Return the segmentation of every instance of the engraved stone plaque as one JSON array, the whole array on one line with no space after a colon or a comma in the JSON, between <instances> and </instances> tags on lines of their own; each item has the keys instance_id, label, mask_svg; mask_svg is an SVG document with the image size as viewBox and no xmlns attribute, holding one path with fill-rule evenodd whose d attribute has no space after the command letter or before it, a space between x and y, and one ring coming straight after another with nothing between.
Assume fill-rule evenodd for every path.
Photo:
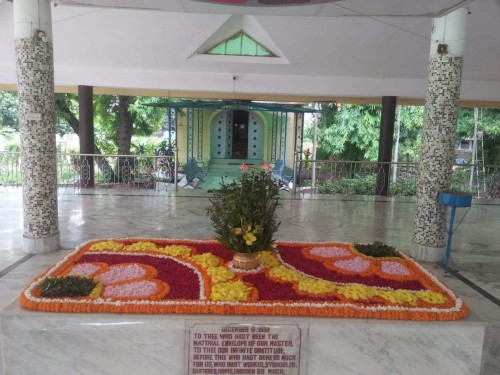
<instances>
[{"instance_id":1,"label":"engraved stone plaque","mask_svg":"<svg viewBox=\"0 0 500 375\"><path fill-rule=\"evenodd\" d=\"M187 375L202 374L221 374L234 375L238 374L287 375L294 375L305 374L306 368L306 361L304 357L307 335L307 328L297 324L275 324L269 325L259 324L231 323L225 324L210 322L186 322Z\"/></svg>"}]
</instances>

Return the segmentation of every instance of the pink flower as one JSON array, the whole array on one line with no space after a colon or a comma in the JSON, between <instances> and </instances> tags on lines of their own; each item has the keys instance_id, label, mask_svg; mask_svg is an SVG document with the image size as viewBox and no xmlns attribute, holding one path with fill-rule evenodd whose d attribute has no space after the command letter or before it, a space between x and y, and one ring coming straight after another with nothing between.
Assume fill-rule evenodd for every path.
<instances>
[{"instance_id":1,"label":"pink flower","mask_svg":"<svg viewBox=\"0 0 500 375\"><path fill-rule=\"evenodd\" d=\"M341 260L334 262L334 266L351 272L363 272L367 270L371 262L360 257L356 257L354 258L345 260Z\"/></svg>"},{"instance_id":2,"label":"pink flower","mask_svg":"<svg viewBox=\"0 0 500 375\"><path fill-rule=\"evenodd\" d=\"M138 281L117 285L106 286L103 293L103 297L107 298L112 297L148 297L156 293L158 288L157 284L152 281L148 280L142 280Z\"/></svg>"},{"instance_id":3,"label":"pink flower","mask_svg":"<svg viewBox=\"0 0 500 375\"><path fill-rule=\"evenodd\" d=\"M91 263L81 263L72 267L70 271L69 270L68 275L78 275L87 277L91 277L103 268L100 265Z\"/></svg>"},{"instance_id":4,"label":"pink flower","mask_svg":"<svg viewBox=\"0 0 500 375\"><path fill-rule=\"evenodd\" d=\"M247 172L250 168L247 164L243 163L240 164L240 169L244 171L245 172Z\"/></svg>"},{"instance_id":5,"label":"pink flower","mask_svg":"<svg viewBox=\"0 0 500 375\"><path fill-rule=\"evenodd\" d=\"M348 256L352 254L347 250L343 248L337 247L328 247L324 246L322 247L316 247L312 248L310 252L311 254L319 256L323 258L338 258Z\"/></svg>"},{"instance_id":6,"label":"pink flower","mask_svg":"<svg viewBox=\"0 0 500 375\"><path fill-rule=\"evenodd\" d=\"M147 271L141 265L133 263L135 264L126 264L114 265L104 272L98 275L100 281L104 283L105 285L120 282L127 280L137 279L145 277L147 275Z\"/></svg>"},{"instance_id":7,"label":"pink flower","mask_svg":"<svg viewBox=\"0 0 500 375\"><path fill-rule=\"evenodd\" d=\"M272 169L271 168L271 167L269 163L265 162L262 166L262 169L267 171Z\"/></svg>"},{"instance_id":8,"label":"pink flower","mask_svg":"<svg viewBox=\"0 0 500 375\"><path fill-rule=\"evenodd\" d=\"M397 275L406 276L410 274L409 270L403 265L398 262L390 261L382 261L381 266L382 272L387 273L385 274Z\"/></svg>"}]
</instances>

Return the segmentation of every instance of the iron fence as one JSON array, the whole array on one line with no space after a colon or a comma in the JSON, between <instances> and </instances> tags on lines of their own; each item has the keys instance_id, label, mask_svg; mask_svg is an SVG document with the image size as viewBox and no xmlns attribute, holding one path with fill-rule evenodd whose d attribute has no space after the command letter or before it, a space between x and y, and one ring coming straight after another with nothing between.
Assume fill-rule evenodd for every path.
<instances>
[{"instance_id":1,"label":"iron fence","mask_svg":"<svg viewBox=\"0 0 500 375\"><path fill-rule=\"evenodd\" d=\"M177 167L178 163L176 155L168 156L126 155L105 155L87 154L57 153L57 170L58 188L65 188L81 189L92 188L103 189L166 190L177 190ZM0 185L18 187L22 185L21 162L21 156L19 152L0 152Z\"/></svg>"},{"instance_id":2,"label":"iron fence","mask_svg":"<svg viewBox=\"0 0 500 375\"><path fill-rule=\"evenodd\" d=\"M296 192L302 192L324 194L371 195L380 195L386 187L390 196L414 196L416 192L419 163L414 162L386 163L359 161L300 160L296 181ZM480 198L487 199L500 199L500 165L466 164L457 164L453 166L451 189L460 191L469 192Z\"/></svg>"},{"instance_id":3,"label":"iron fence","mask_svg":"<svg viewBox=\"0 0 500 375\"><path fill-rule=\"evenodd\" d=\"M170 156L126 155L100 155L65 153L57 153L57 169L58 187L77 190L89 188L103 189L146 190L177 190L178 171L178 161L177 154ZM358 161L300 160L295 177L295 191L322 194L375 195L379 195L386 187L390 196L414 196L416 192L418 169L418 162L385 163ZM455 164L453 168L451 189L470 192L482 199L500 199L500 165L466 164ZM20 187L22 183L20 152L0 152L0 186Z\"/></svg>"}]
</instances>

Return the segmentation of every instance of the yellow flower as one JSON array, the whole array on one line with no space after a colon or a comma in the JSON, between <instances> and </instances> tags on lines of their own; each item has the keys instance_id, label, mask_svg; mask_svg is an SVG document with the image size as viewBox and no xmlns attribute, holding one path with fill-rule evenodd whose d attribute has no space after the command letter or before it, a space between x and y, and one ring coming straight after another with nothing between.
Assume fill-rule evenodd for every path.
<instances>
[{"instance_id":1,"label":"yellow flower","mask_svg":"<svg viewBox=\"0 0 500 375\"><path fill-rule=\"evenodd\" d=\"M446 301L446 299L442 294L434 292L428 291L423 291L415 293L418 298L428 303L433 304L444 304Z\"/></svg>"},{"instance_id":2,"label":"yellow flower","mask_svg":"<svg viewBox=\"0 0 500 375\"><path fill-rule=\"evenodd\" d=\"M242 233L242 228L234 228L233 231L234 234L237 235L241 235Z\"/></svg>"},{"instance_id":3,"label":"yellow flower","mask_svg":"<svg viewBox=\"0 0 500 375\"><path fill-rule=\"evenodd\" d=\"M231 279L235 276L234 272L231 271L224 267L208 267L207 272L210 276L214 284L227 281Z\"/></svg>"},{"instance_id":4,"label":"yellow flower","mask_svg":"<svg viewBox=\"0 0 500 375\"><path fill-rule=\"evenodd\" d=\"M312 294L321 294L331 292L336 289L335 285L331 282L324 280L309 278L303 277L305 278L300 279L298 285L298 289L305 292Z\"/></svg>"},{"instance_id":5,"label":"yellow flower","mask_svg":"<svg viewBox=\"0 0 500 375\"><path fill-rule=\"evenodd\" d=\"M268 268L277 267L280 263L276 256L270 252L265 251L259 253L259 259L264 266Z\"/></svg>"},{"instance_id":6,"label":"yellow flower","mask_svg":"<svg viewBox=\"0 0 500 375\"><path fill-rule=\"evenodd\" d=\"M248 232L244 234L243 237L245 240L246 245L251 246L257 239L253 233L252 232Z\"/></svg>"},{"instance_id":7,"label":"yellow flower","mask_svg":"<svg viewBox=\"0 0 500 375\"><path fill-rule=\"evenodd\" d=\"M246 301L251 293L253 288L246 286L241 280L237 280L239 281L228 282L217 284L212 287L212 292L210 298L214 301Z\"/></svg>"},{"instance_id":8,"label":"yellow flower","mask_svg":"<svg viewBox=\"0 0 500 375\"><path fill-rule=\"evenodd\" d=\"M269 275L275 278L278 278L285 281L298 281L304 277L298 272L290 269L282 265L278 265L280 266L275 267L270 270L269 271Z\"/></svg>"},{"instance_id":9,"label":"yellow flower","mask_svg":"<svg viewBox=\"0 0 500 375\"><path fill-rule=\"evenodd\" d=\"M140 241L126 246L122 250L129 251L133 251L150 250L155 251L157 248L156 244L155 244L151 242Z\"/></svg>"},{"instance_id":10,"label":"yellow flower","mask_svg":"<svg viewBox=\"0 0 500 375\"><path fill-rule=\"evenodd\" d=\"M370 299L378 293L375 289L358 284L353 285L349 285L339 286L336 291L340 294L349 299L356 300L366 300Z\"/></svg>"},{"instance_id":11,"label":"yellow flower","mask_svg":"<svg viewBox=\"0 0 500 375\"><path fill-rule=\"evenodd\" d=\"M202 266L203 267L207 268L212 266L213 267L218 266L219 262L219 258L210 253L203 253L205 254L198 255L194 255L191 259Z\"/></svg>"},{"instance_id":12,"label":"yellow flower","mask_svg":"<svg viewBox=\"0 0 500 375\"><path fill-rule=\"evenodd\" d=\"M99 298L102 293L104 286L104 285L99 279L95 278L92 279L96 282L96 285L89 295L90 298Z\"/></svg>"},{"instance_id":13,"label":"yellow flower","mask_svg":"<svg viewBox=\"0 0 500 375\"><path fill-rule=\"evenodd\" d=\"M123 244L113 241L100 241L102 242L94 243L90 248L91 251L119 251L123 248Z\"/></svg>"},{"instance_id":14,"label":"yellow flower","mask_svg":"<svg viewBox=\"0 0 500 375\"><path fill-rule=\"evenodd\" d=\"M381 290L377 292L378 295L392 303L400 303L398 304L406 303L412 305L416 305L418 299L416 295L411 292L406 290L399 289L392 291Z\"/></svg>"},{"instance_id":15,"label":"yellow flower","mask_svg":"<svg viewBox=\"0 0 500 375\"><path fill-rule=\"evenodd\" d=\"M189 257L191 253L192 248L182 245L172 245L168 246L163 247L165 248L160 248L155 251L169 255L176 256Z\"/></svg>"}]
</instances>

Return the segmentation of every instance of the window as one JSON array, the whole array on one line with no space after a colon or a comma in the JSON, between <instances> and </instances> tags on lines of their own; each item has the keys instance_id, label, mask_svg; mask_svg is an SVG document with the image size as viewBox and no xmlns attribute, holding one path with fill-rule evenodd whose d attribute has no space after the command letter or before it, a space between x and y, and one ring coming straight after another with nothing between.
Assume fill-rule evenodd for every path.
<instances>
[{"instance_id":1,"label":"window","mask_svg":"<svg viewBox=\"0 0 500 375\"><path fill-rule=\"evenodd\" d=\"M204 54L215 55L247 56L264 57L277 57L274 53L261 44L257 42L242 30L237 33L204 52Z\"/></svg>"}]
</instances>

